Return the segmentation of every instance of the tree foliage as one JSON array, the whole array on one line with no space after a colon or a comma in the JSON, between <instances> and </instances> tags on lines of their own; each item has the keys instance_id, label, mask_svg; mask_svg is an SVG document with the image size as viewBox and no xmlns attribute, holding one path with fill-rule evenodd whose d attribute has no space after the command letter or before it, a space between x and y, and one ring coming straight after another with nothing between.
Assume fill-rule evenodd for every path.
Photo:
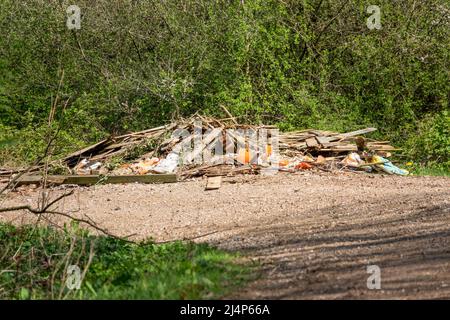
<instances>
[{"instance_id":1,"label":"tree foliage","mask_svg":"<svg viewBox=\"0 0 450 320\"><path fill-rule=\"evenodd\" d=\"M450 92L450 6L446 0L381 0L376 4L380 7L382 28L371 30L366 26L368 2L359 0L336 1L308 0L265 1L259 0L232 1L176 0L159 1L115 0L77 0L75 4L82 8L81 30L68 30L66 8L73 3L65 0L3 0L0 5L0 129L0 140L16 137L34 136L47 121L47 115L64 72L57 120L63 124L66 144L74 149L108 134L143 129L169 121L172 117L189 115L198 111L217 116L222 116L221 103L243 121L275 123L283 129L314 127L323 129L348 130L369 125L379 127L379 135L409 148L409 155L422 161L438 161L448 165L449 143L448 126L431 125L435 120L448 119ZM442 151L438 155L425 153L436 148ZM434 133L415 134L426 127ZM432 143L427 149L413 146Z\"/></svg>"}]
</instances>

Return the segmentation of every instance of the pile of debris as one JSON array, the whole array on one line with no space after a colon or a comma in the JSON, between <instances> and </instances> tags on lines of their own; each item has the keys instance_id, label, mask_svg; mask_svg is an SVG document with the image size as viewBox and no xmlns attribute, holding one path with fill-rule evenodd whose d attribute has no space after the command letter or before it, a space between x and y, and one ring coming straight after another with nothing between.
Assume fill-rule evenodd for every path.
<instances>
[{"instance_id":1,"label":"pile of debris","mask_svg":"<svg viewBox=\"0 0 450 320\"><path fill-rule=\"evenodd\" d=\"M51 164L59 168L64 167L70 175L49 176L46 180L58 184L66 183L85 184L97 183L106 179L115 183L132 182L155 183L176 181L201 176L216 177L243 174L256 174L276 171L293 172L308 170L324 171L381 172L392 174L407 175L408 171L398 168L387 159L397 149L389 144L389 141L378 141L361 136L377 129L369 128L343 133L310 129L282 133L274 126L262 125L258 126L238 124L235 118L217 119L197 115L194 117L174 122L168 125L118 136L111 136L93 145L73 153ZM40 177L27 175L19 181L24 184L39 182ZM0 170L0 175L12 177L21 170L5 170ZM38 172L43 166L37 166L27 171Z\"/></svg>"},{"instance_id":2,"label":"pile of debris","mask_svg":"<svg viewBox=\"0 0 450 320\"><path fill-rule=\"evenodd\" d=\"M156 141L175 128L178 124L173 124L166 126L162 126L142 131L118 136L111 136L97 143L69 155L62 159L63 163L70 168L75 168L92 167L92 163L100 163L105 162L114 157L124 156L136 147L141 146L151 140ZM150 155L145 154L141 156L144 158ZM99 168L96 164L95 169Z\"/></svg>"},{"instance_id":3,"label":"pile of debris","mask_svg":"<svg viewBox=\"0 0 450 320\"><path fill-rule=\"evenodd\" d=\"M349 152L358 151L357 146L354 142L354 137L376 131L376 128L367 128L365 129L359 130L341 134L336 132L317 130L310 129L280 134L280 149L284 149L288 153L291 151L309 152L315 155L324 154L328 154L341 155ZM375 151L380 152L385 156L390 156L389 150L390 151L400 150L389 145L389 141L377 141L370 139L366 139L368 149Z\"/></svg>"},{"instance_id":4,"label":"pile of debris","mask_svg":"<svg viewBox=\"0 0 450 320\"><path fill-rule=\"evenodd\" d=\"M375 131L375 127L344 133L309 129L279 134L274 126L256 126L239 124L232 118L220 120L198 116L173 123L169 125L109 138L74 153L63 159L64 164L75 174L142 175L175 173L182 179L200 176L218 176L242 174L258 174L264 166L262 157L270 157L273 148L279 152L276 165L277 170L291 172L302 170L319 170L323 171L344 170L380 171L392 174L407 174L407 172L397 168L386 158L392 155L393 151L399 150L390 145L388 141L378 141L360 136ZM262 131L269 137L262 152L249 142L249 136ZM224 151L219 158L213 151L208 159L199 162L193 160L204 155L205 151L213 149L218 142ZM111 159L122 158L121 164L114 166L107 166ZM201 134L200 147L195 146L195 132ZM185 135L173 135L177 130ZM275 136L276 131L277 141L271 141ZM189 146L189 152L182 148Z\"/></svg>"}]
</instances>

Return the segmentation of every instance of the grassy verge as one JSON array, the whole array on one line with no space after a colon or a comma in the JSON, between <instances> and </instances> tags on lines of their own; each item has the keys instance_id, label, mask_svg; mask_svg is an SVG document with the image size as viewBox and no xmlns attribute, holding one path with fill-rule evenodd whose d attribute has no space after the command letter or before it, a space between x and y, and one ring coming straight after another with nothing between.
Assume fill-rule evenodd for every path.
<instances>
[{"instance_id":1,"label":"grassy verge","mask_svg":"<svg viewBox=\"0 0 450 320\"><path fill-rule=\"evenodd\" d=\"M430 167L418 166L411 169L411 173L414 175L423 176L441 176L450 177L450 172L448 169L441 167Z\"/></svg>"},{"instance_id":2,"label":"grassy verge","mask_svg":"<svg viewBox=\"0 0 450 320\"><path fill-rule=\"evenodd\" d=\"M134 244L109 237L90 235L76 226L72 226L63 231L57 231L49 227L16 226L0 223L0 299L159 299L204 299L220 297L236 287L246 282L250 277L251 266L239 262L239 256L219 250L204 244L185 243L177 242L157 245L150 242ZM81 279L80 288L71 290L67 287L76 286L77 279Z\"/></svg>"}]
</instances>

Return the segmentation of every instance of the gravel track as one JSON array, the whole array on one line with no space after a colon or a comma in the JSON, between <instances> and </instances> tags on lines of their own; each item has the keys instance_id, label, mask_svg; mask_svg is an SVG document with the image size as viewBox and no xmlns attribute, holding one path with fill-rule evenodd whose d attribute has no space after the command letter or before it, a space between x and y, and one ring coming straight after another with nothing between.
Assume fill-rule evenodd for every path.
<instances>
[{"instance_id":1,"label":"gravel track","mask_svg":"<svg viewBox=\"0 0 450 320\"><path fill-rule=\"evenodd\" d=\"M228 298L260 298L289 299L450 298L450 179L443 177L401 177L350 173L332 174L307 173L281 174L271 177L246 177L226 178L220 190L204 191L205 180L162 185L101 185L88 188L75 188L75 194L59 203L59 209L80 216L87 216L112 234L140 239L150 237L158 241L186 239L210 243L226 250L239 250L249 259L258 261L263 266L260 278ZM39 192L28 187L7 195L1 206L35 203ZM381 290L368 290L366 284L369 275L366 269L368 265L378 265L381 271ZM0 213L0 219L16 223L33 222L34 218L24 212ZM61 187L51 191L55 196L64 191ZM61 219L52 218L53 222L61 224Z\"/></svg>"}]
</instances>

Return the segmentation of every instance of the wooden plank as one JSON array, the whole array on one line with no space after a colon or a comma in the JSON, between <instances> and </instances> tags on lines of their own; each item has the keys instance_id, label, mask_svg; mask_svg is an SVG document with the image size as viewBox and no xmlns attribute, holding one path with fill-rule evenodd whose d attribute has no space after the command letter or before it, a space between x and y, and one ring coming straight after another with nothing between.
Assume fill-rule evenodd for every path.
<instances>
[{"instance_id":1,"label":"wooden plank","mask_svg":"<svg viewBox=\"0 0 450 320\"><path fill-rule=\"evenodd\" d=\"M42 176L38 175L24 175L16 180L15 185L17 186L33 184L40 184L42 181Z\"/></svg>"},{"instance_id":2,"label":"wooden plank","mask_svg":"<svg viewBox=\"0 0 450 320\"><path fill-rule=\"evenodd\" d=\"M152 175L132 175L112 176L90 175L58 175L48 176L48 183L57 184L67 184L88 185L92 185L98 183L116 184L129 183L169 183L178 182L176 174L154 174ZM42 183L42 176L38 175L30 175L26 176L23 176L17 180L17 185L38 184Z\"/></svg>"},{"instance_id":3,"label":"wooden plank","mask_svg":"<svg viewBox=\"0 0 450 320\"><path fill-rule=\"evenodd\" d=\"M342 150L353 150L358 147L357 146L353 144L342 144L338 145L332 146L333 149Z\"/></svg>"},{"instance_id":4,"label":"wooden plank","mask_svg":"<svg viewBox=\"0 0 450 320\"><path fill-rule=\"evenodd\" d=\"M380 146L380 144L376 144L368 143L367 146L369 149L377 149L388 150L392 150L396 149L396 148L390 145L381 144Z\"/></svg>"},{"instance_id":5,"label":"wooden plank","mask_svg":"<svg viewBox=\"0 0 450 320\"><path fill-rule=\"evenodd\" d=\"M75 152L67 156L62 160L67 161L68 161L72 159L73 158L77 158L86 153L100 147L100 146L107 145L113 141L109 139L105 139L93 145L89 146L85 148Z\"/></svg>"},{"instance_id":6,"label":"wooden plank","mask_svg":"<svg viewBox=\"0 0 450 320\"><path fill-rule=\"evenodd\" d=\"M321 136L325 136L327 137L334 136L339 134L338 132L330 131L321 131Z\"/></svg>"},{"instance_id":7,"label":"wooden plank","mask_svg":"<svg viewBox=\"0 0 450 320\"><path fill-rule=\"evenodd\" d=\"M207 183L205 189L206 190L216 190L220 188L222 183L222 176L216 176L212 177L208 177L207 179Z\"/></svg>"},{"instance_id":8,"label":"wooden plank","mask_svg":"<svg viewBox=\"0 0 450 320\"><path fill-rule=\"evenodd\" d=\"M346 133L336 135L332 138L342 139L347 138L364 134L372 132L378 130L375 128L364 128L366 129L362 129Z\"/></svg>"},{"instance_id":9,"label":"wooden plank","mask_svg":"<svg viewBox=\"0 0 450 320\"><path fill-rule=\"evenodd\" d=\"M47 183L50 184L55 184L59 185L64 183L65 179L65 177L63 176L47 176Z\"/></svg>"},{"instance_id":10,"label":"wooden plank","mask_svg":"<svg viewBox=\"0 0 450 320\"><path fill-rule=\"evenodd\" d=\"M282 143L279 144L279 149L293 149L302 150L306 148L307 146L307 144L303 142L301 143L296 143L292 144Z\"/></svg>"},{"instance_id":11,"label":"wooden plank","mask_svg":"<svg viewBox=\"0 0 450 320\"><path fill-rule=\"evenodd\" d=\"M321 152L344 152L357 151L357 147L355 144L354 146L342 148L333 147L331 148L325 148L318 150Z\"/></svg>"},{"instance_id":12,"label":"wooden plank","mask_svg":"<svg viewBox=\"0 0 450 320\"><path fill-rule=\"evenodd\" d=\"M184 156L184 160L186 163L190 163L196 159L199 155L203 153L203 151L211 142L215 141L215 139L219 137L219 136L222 132L222 128L214 128L208 135L202 139L200 147L196 147L194 142L194 150Z\"/></svg>"},{"instance_id":13,"label":"wooden plank","mask_svg":"<svg viewBox=\"0 0 450 320\"><path fill-rule=\"evenodd\" d=\"M331 140L330 139L329 137L323 136L317 136L316 138L319 143L323 145L325 145L329 144Z\"/></svg>"},{"instance_id":14,"label":"wooden plank","mask_svg":"<svg viewBox=\"0 0 450 320\"><path fill-rule=\"evenodd\" d=\"M309 147L316 147L318 146L318 142L317 142L316 138L309 138L307 139L306 140L306 145Z\"/></svg>"},{"instance_id":15,"label":"wooden plank","mask_svg":"<svg viewBox=\"0 0 450 320\"><path fill-rule=\"evenodd\" d=\"M167 125L153 128L137 132L126 134L119 136L115 137L118 139L121 139L134 136L141 135L146 135L153 132L158 131L162 131L169 130L174 127L173 123L172 125Z\"/></svg>"},{"instance_id":16,"label":"wooden plank","mask_svg":"<svg viewBox=\"0 0 450 320\"><path fill-rule=\"evenodd\" d=\"M319 151L324 152L344 152L357 151L357 146L355 145L356 146L340 147L324 148L319 150ZM377 151L398 151L402 149L394 148L369 148L370 150Z\"/></svg>"}]
</instances>

